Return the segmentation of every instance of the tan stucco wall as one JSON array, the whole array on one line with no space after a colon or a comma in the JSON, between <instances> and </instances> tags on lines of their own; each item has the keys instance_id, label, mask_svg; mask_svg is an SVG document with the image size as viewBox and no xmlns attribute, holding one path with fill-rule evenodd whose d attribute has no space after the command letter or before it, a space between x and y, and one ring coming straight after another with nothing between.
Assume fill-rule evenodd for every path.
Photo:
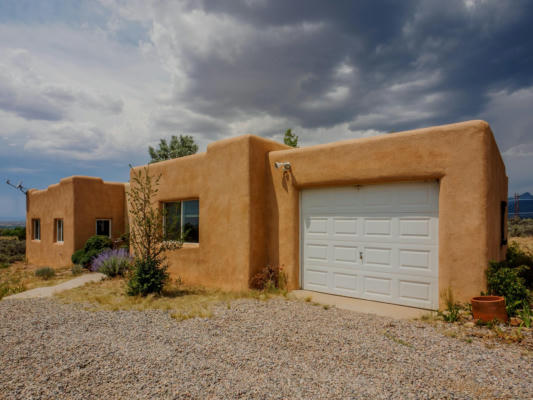
<instances>
[{"instance_id":1,"label":"tan stucco wall","mask_svg":"<svg viewBox=\"0 0 533 400\"><path fill-rule=\"evenodd\" d=\"M180 277L189 284L198 284L230 290L243 290L248 288L250 274L265 264L267 257L264 240L267 234L266 221L264 194L267 187L267 151L287 147L278 143L248 135L219 141L209 145L206 152L177 159L151 164L148 169L153 176L161 175L159 190L154 206L160 206L161 202L192 199L199 199L199 244L185 244L183 248L167 252L169 272L173 278Z\"/></svg>"},{"instance_id":2,"label":"tan stucco wall","mask_svg":"<svg viewBox=\"0 0 533 400\"><path fill-rule=\"evenodd\" d=\"M73 177L61 179L60 184L54 184L43 190L32 189L27 192L26 235L26 255L28 262L35 265L52 267L69 265L71 256L74 250L74 200ZM55 218L64 220L64 243L54 243L54 222ZM41 227L41 241L32 240L32 219L40 219Z\"/></svg>"},{"instance_id":3,"label":"tan stucco wall","mask_svg":"<svg viewBox=\"0 0 533 400\"><path fill-rule=\"evenodd\" d=\"M83 246L86 240L95 234L95 219L100 218L112 219L112 237L116 238L124 232L125 199L124 190L124 184L103 182L100 178L74 176L60 180L59 184L52 185L44 190L30 190L27 195L27 213L26 222L27 230L26 253L29 263L37 265L45 265L53 267L70 265L72 253ZM64 243L58 243L54 241L54 222L55 218L64 218ZM41 241L32 241L32 221L38 217L41 221Z\"/></svg>"},{"instance_id":4,"label":"tan stucco wall","mask_svg":"<svg viewBox=\"0 0 533 400\"><path fill-rule=\"evenodd\" d=\"M465 301L485 289L485 270L489 259L502 259L507 248L500 246L500 202L507 198L507 179L504 166L495 143L489 125L482 120L455 124L290 150L269 152L269 165L273 180L273 190L269 199L271 215L276 216L278 223L270 232L269 254L271 263L284 265L288 273L290 289L299 287L299 190L310 187L438 179L440 183L439 206L439 292L450 286L460 301ZM291 174L284 174L273 166L275 161L290 162L292 166Z\"/></svg>"},{"instance_id":5,"label":"tan stucco wall","mask_svg":"<svg viewBox=\"0 0 533 400\"><path fill-rule=\"evenodd\" d=\"M125 232L125 187L124 183L105 182L99 178L75 179L74 192L75 230L75 249L79 249L83 247L87 239L96 234L96 219L111 219L111 235L112 239L116 239Z\"/></svg>"}]
</instances>

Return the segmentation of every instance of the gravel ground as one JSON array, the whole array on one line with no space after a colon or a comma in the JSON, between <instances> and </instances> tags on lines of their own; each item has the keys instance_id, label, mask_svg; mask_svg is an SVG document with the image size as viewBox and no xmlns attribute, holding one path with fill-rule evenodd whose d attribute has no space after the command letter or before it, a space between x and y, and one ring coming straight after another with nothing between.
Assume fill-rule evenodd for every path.
<instances>
[{"instance_id":1,"label":"gravel ground","mask_svg":"<svg viewBox=\"0 0 533 400\"><path fill-rule=\"evenodd\" d=\"M225 306L216 307L214 317L177 322L161 311L137 312L88 312L74 305L59 304L53 298L0 301L0 398L108 399L125 398L260 398L401 398L533 398L533 357L516 346L503 344L488 347L480 341L469 343L442 335L432 327L421 322L401 321L335 309L328 310L303 302L278 299L269 301L241 300L233 302L230 309Z\"/></svg>"}]
</instances>

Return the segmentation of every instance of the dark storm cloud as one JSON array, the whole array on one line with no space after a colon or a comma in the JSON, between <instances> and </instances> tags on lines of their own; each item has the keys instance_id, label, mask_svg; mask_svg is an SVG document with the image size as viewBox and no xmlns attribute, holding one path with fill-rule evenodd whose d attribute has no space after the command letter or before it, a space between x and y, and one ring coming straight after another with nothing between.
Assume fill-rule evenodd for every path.
<instances>
[{"instance_id":1,"label":"dark storm cloud","mask_svg":"<svg viewBox=\"0 0 533 400\"><path fill-rule=\"evenodd\" d=\"M199 53L194 45L184 46L181 50L189 83L186 90L178 98L194 111L230 120L243 111L251 114L265 112L272 116L290 119L307 128L325 127L347 122L352 129L396 130L473 118L481 112L489 100L488 93L497 90L513 90L533 84L532 75L533 65L532 2L465 2L461 1L429 2L408 1L396 2L357 2L289 1L203 1L200 8L209 15L227 18L246 27L247 36L229 56L223 52L225 46L232 48L231 35L225 43L225 32L220 32L220 51ZM353 74L338 74L343 63L354 68ZM190 2L186 8L192 13L199 3Z\"/></svg>"}]
</instances>

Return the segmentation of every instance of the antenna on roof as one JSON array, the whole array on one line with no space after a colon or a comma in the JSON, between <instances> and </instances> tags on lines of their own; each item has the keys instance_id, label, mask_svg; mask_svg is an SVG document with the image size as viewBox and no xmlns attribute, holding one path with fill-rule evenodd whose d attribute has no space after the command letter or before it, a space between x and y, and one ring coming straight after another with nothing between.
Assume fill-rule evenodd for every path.
<instances>
[{"instance_id":1,"label":"antenna on roof","mask_svg":"<svg viewBox=\"0 0 533 400\"><path fill-rule=\"evenodd\" d=\"M28 193L27 192L27 188L26 188L22 185L22 181L21 181L16 185L11 183L9 179L7 179L6 182L6 184L18 190L24 194Z\"/></svg>"}]
</instances>

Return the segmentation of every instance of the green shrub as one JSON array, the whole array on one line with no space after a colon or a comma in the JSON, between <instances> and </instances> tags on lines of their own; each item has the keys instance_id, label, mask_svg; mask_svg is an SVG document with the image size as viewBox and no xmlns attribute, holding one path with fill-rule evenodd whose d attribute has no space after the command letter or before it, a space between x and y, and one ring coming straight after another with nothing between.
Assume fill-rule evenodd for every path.
<instances>
[{"instance_id":1,"label":"green shrub","mask_svg":"<svg viewBox=\"0 0 533 400\"><path fill-rule=\"evenodd\" d=\"M84 255L84 251L83 249L79 249L74 252L71 257L71 260L74 265L79 265L81 264L81 260Z\"/></svg>"},{"instance_id":2,"label":"green shrub","mask_svg":"<svg viewBox=\"0 0 533 400\"><path fill-rule=\"evenodd\" d=\"M84 272L84 268L80 265L76 264L74 264L71 269L72 275L76 276L82 274Z\"/></svg>"},{"instance_id":3,"label":"green shrub","mask_svg":"<svg viewBox=\"0 0 533 400\"><path fill-rule=\"evenodd\" d=\"M44 280L47 280L55 276L55 270L49 267L42 267L44 268L40 268L35 271L35 276L36 276Z\"/></svg>"},{"instance_id":4,"label":"green shrub","mask_svg":"<svg viewBox=\"0 0 533 400\"><path fill-rule=\"evenodd\" d=\"M525 267L520 267L510 268L505 260L504 262L491 262L487 271L487 284L488 294L502 296L505 298L506 302L507 313L511 316L515 315L518 308L525 301L529 301L529 292L526 286L524 278L520 274Z\"/></svg>"},{"instance_id":5,"label":"green shrub","mask_svg":"<svg viewBox=\"0 0 533 400\"><path fill-rule=\"evenodd\" d=\"M108 237L99 235L95 235L88 239L84 246L84 248L79 250L75 251L71 257L73 264L81 265L85 268L89 268L91 266L92 260L105 250L112 248L112 241Z\"/></svg>"},{"instance_id":6,"label":"green shrub","mask_svg":"<svg viewBox=\"0 0 533 400\"><path fill-rule=\"evenodd\" d=\"M99 235L95 235L88 239L84 246L84 250L86 254L87 253L93 250L98 250L111 249L112 247L112 243L111 239L106 236Z\"/></svg>"},{"instance_id":7,"label":"green shrub","mask_svg":"<svg viewBox=\"0 0 533 400\"><path fill-rule=\"evenodd\" d=\"M145 296L151 293L160 294L164 285L168 279L167 267L162 264L161 260L152 258L144 259L139 258L134 261L132 274L128 283L127 294L133 296L138 295Z\"/></svg>"},{"instance_id":8,"label":"green shrub","mask_svg":"<svg viewBox=\"0 0 533 400\"><path fill-rule=\"evenodd\" d=\"M19 241L24 241L26 238L26 228L24 227L15 227L13 228L8 228L0 229L0 236L10 236L17 237Z\"/></svg>"},{"instance_id":9,"label":"green shrub","mask_svg":"<svg viewBox=\"0 0 533 400\"><path fill-rule=\"evenodd\" d=\"M512 268L520 268L519 275L525 279L525 283L529 288L533 288L533 254L532 254L521 249L517 243L513 243L507 248L506 258L503 262L505 267Z\"/></svg>"},{"instance_id":10,"label":"green shrub","mask_svg":"<svg viewBox=\"0 0 533 400\"><path fill-rule=\"evenodd\" d=\"M6 262L0 262L0 269L4 269L8 268L10 264Z\"/></svg>"},{"instance_id":11,"label":"green shrub","mask_svg":"<svg viewBox=\"0 0 533 400\"><path fill-rule=\"evenodd\" d=\"M85 268L90 268L91 265L93 260L101 253L108 249L92 249L87 252L84 252L84 253L80 260L80 264Z\"/></svg>"}]
</instances>

